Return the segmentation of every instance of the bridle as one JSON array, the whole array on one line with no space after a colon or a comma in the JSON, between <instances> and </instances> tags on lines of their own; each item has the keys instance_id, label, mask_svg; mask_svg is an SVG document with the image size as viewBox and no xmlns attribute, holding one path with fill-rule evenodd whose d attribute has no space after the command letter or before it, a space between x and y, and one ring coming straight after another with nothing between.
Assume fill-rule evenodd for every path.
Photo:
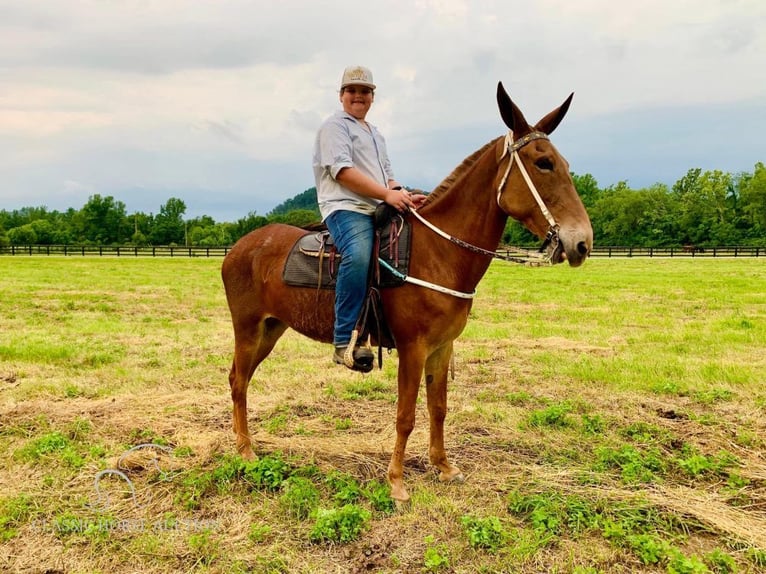
<instances>
[{"instance_id":1,"label":"bridle","mask_svg":"<svg viewBox=\"0 0 766 574\"><path fill-rule=\"evenodd\" d=\"M497 189L497 201L499 208L502 194L514 162L518 165L521 173L532 195L549 224L544 242L540 249L540 252L546 251L549 245L553 244L555 248L549 251L553 253L559 242L559 226L543 201L518 154L518 150L535 140L549 140L547 134L539 131L533 131L515 141L511 130L506 134L503 153L500 157L501 161L507 154L511 157L503 177Z\"/></svg>"},{"instance_id":2,"label":"bridle","mask_svg":"<svg viewBox=\"0 0 766 574\"><path fill-rule=\"evenodd\" d=\"M535 140L550 140L544 132L534 131L520 138L514 142L511 130L505 137L503 153L498 159L502 160L508 154L510 159L503 176L497 189L497 202L501 210L500 200L505 189L508 178L514 163L518 166L529 190L549 224L544 242L537 252L520 249L513 250L524 257L509 257L505 259L513 262L529 264L549 264L552 255L558 246L559 238L559 226L550 212L536 188L518 154L518 150ZM475 253L495 257L497 253L473 245L448 234L423 218L417 211L410 211L424 225L447 240ZM553 245L553 249L548 249L549 245Z\"/></svg>"},{"instance_id":3,"label":"bridle","mask_svg":"<svg viewBox=\"0 0 766 574\"><path fill-rule=\"evenodd\" d=\"M559 243L559 226L553 217L536 188L518 154L518 150L533 141L542 139L549 140L548 136L544 133L539 131L533 131L514 142L511 130L505 137L503 155L498 159L502 160L507 154L511 157L497 190L497 201L500 208L500 201L513 165L517 163L529 190L550 225L544 241L538 252L514 248L514 252L519 254L519 257L503 257L508 261L530 265L549 265ZM466 293L457 291L412 277L404 275L389 265L383 260L379 258L379 263L395 276L401 280L457 297L467 299L472 299L475 293ZM409 212L428 228L447 240L475 253L495 258L497 252L484 249L466 242L450 235L429 222L414 209ZM549 249L552 244L553 248Z\"/></svg>"}]
</instances>

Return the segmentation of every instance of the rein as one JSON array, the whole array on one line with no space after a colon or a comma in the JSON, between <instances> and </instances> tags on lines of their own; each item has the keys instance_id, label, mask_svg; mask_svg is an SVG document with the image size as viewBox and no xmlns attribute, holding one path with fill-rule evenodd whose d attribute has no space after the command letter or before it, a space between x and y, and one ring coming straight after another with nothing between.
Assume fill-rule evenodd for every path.
<instances>
[{"instance_id":1,"label":"rein","mask_svg":"<svg viewBox=\"0 0 766 574\"><path fill-rule=\"evenodd\" d=\"M498 206L508 178L514 163L518 165L527 186L549 224L549 228L544 241L539 251L535 252L517 248L512 249L521 256L508 256L501 258L507 261L528 265L550 265L550 256L545 252L546 248L553 243L554 247L553 252L559 240L558 233L559 227L541 197L522 162L518 154L518 150L535 140L542 139L549 140L548 136L544 132L534 131L514 142L512 133L510 130L505 137L505 145L501 160L508 154L510 159L502 179L497 189L497 198ZM460 298L473 299L475 292L467 293L454 290L403 274L389 265L380 258L379 263L401 280ZM445 232L428 221L415 210L409 211L423 224L438 235L457 245L474 253L495 258L497 253L468 243Z\"/></svg>"}]
</instances>

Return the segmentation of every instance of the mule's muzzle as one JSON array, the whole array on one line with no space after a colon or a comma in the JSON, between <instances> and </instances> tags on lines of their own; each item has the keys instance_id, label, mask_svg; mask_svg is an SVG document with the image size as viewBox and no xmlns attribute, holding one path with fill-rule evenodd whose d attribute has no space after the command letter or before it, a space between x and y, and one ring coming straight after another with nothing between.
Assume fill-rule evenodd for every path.
<instances>
[{"instance_id":1,"label":"mule's muzzle","mask_svg":"<svg viewBox=\"0 0 766 574\"><path fill-rule=\"evenodd\" d=\"M554 263L566 261L573 267L577 267L583 264L590 254L592 247L592 232L587 232L576 230L562 230L559 235L560 240L557 251L552 259Z\"/></svg>"}]
</instances>

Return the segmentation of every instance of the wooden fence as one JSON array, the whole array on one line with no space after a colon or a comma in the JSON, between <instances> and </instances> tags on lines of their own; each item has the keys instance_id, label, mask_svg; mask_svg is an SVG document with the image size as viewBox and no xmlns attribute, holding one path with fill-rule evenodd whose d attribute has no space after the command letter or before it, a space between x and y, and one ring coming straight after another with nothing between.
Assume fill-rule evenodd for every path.
<instances>
[{"instance_id":1,"label":"wooden fence","mask_svg":"<svg viewBox=\"0 0 766 574\"><path fill-rule=\"evenodd\" d=\"M24 246L0 246L0 255L19 256L69 256L138 257L224 257L232 246L203 247L159 246L138 247L134 246L85 246L63 245L26 245ZM690 247L661 247L594 246L591 256L612 258L635 257L655 257L659 258L672 257L712 258L721 257L766 257L766 247L746 246ZM499 248L496 253L497 257L503 259L513 256L513 251L505 248Z\"/></svg>"},{"instance_id":2,"label":"wooden fence","mask_svg":"<svg viewBox=\"0 0 766 574\"><path fill-rule=\"evenodd\" d=\"M0 255L12 255L81 256L137 257L222 257L226 255L232 246L209 247L151 246L142 247L130 246L85 246L63 245L27 245L25 246L10 246L0 247Z\"/></svg>"},{"instance_id":3,"label":"wooden fence","mask_svg":"<svg viewBox=\"0 0 766 574\"><path fill-rule=\"evenodd\" d=\"M739 257L766 257L766 247L748 246L722 246L701 248L688 246L684 247L641 247L619 246L594 246L591 252L591 257L621 258L626 257L690 257L694 258ZM497 251L498 257L504 258L513 252L500 247Z\"/></svg>"}]
</instances>

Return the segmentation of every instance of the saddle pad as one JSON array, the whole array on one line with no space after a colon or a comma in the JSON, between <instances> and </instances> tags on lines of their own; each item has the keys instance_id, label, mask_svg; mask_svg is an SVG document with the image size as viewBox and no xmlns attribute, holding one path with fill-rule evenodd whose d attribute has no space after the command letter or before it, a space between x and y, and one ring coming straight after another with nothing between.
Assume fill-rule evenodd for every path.
<instances>
[{"instance_id":1,"label":"saddle pad","mask_svg":"<svg viewBox=\"0 0 766 574\"><path fill-rule=\"evenodd\" d=\"M319 253L322 247L326 232L309 232L298 239L290 251L283 270L283 280L285 284L294 286L333 289L335 285L335 278L340 260L340 255L336 253L331 272L330 255L329 251L332 246L328 236L328 244L322 260L321 286L319 283L319 264L320 260Z\"/></svg>"},{"instance_id":2,"label":"saddle pad","mask_svg":"<svg viewBox=\"0 0 766 574\"><path fill-rule=\"evenodd\" d=\"M326 232L309 232L298 239L290 251L284 267L282 277L285 284L293 286L334 289L338 267L341 259L339 254L335 254L335 258L331 266L329 252L332 242L328 237L324 255L321 259L318 254L321 250ZM404 276L409 274L410 241L410 221L395 218L391 223L385 225L376 232L380 234L380 257ZM380 271L380 287L393 287L401 285L405 282L381 266ZM321 286L319 282L319 264L322 259ZM390 247L394 238L395 248Z\"/></svg>"}]
</instances>

